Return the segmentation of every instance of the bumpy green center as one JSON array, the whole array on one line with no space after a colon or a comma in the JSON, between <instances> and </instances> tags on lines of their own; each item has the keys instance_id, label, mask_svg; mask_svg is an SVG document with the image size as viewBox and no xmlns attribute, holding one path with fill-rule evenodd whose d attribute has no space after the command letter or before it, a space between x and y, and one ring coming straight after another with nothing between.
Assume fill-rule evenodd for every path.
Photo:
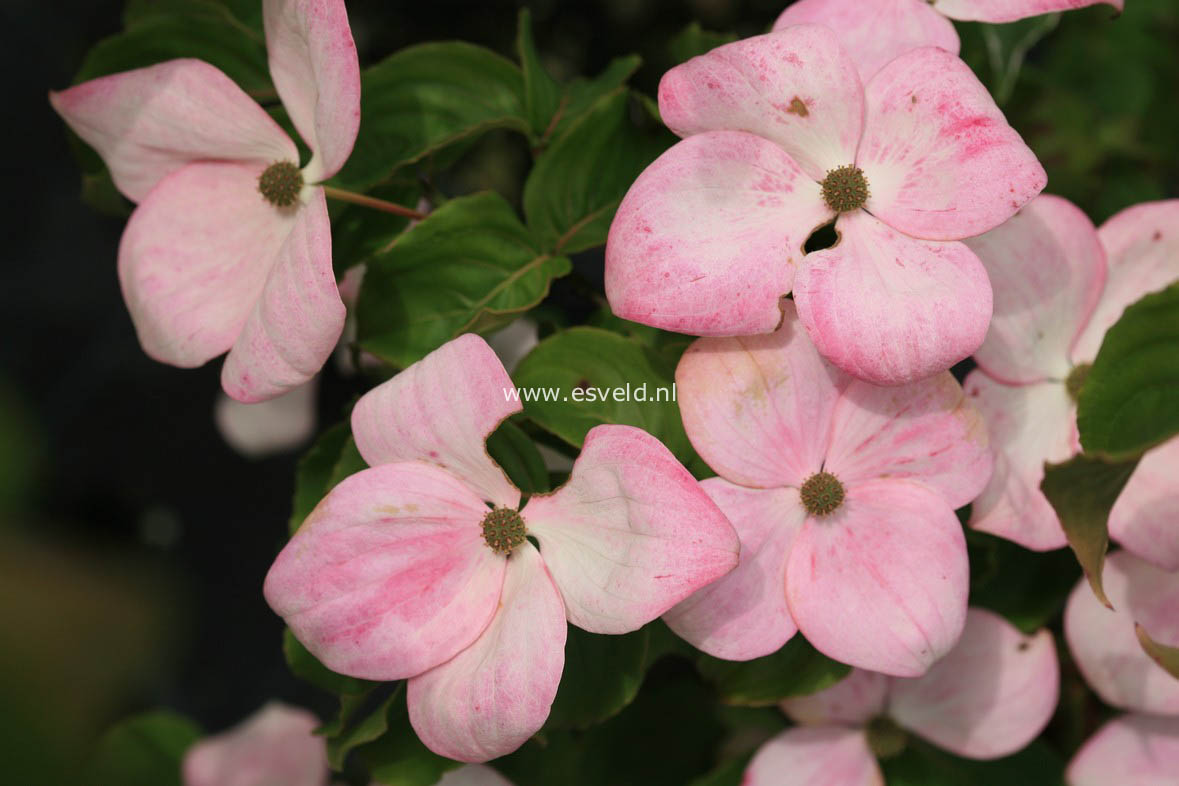
<instances>
[{"instance_id":1,"label":"bumpy green center","mask_svg":"<svg viewBox=\"0 0 1179 786\"><path fill-rule=\"evenodd\" d=\"M868 723L867 730L867 736L869 747L878 758L884 759L896 756L904 750L907 742L907 732L886 716L879 716Z\"/></svg>"},{"instance_id":2,"label":"bumpy green center","mask_svg":"<svg viewBox=\"0 0 1179 786\"><path fill-rule=\"evenodd\" d=\"M838 509L844 500L845 490L840 481L833 475L825 471L821 471L808 478L801 486L800 493L802 504L809 514L819 516L825 516Z\"/></svg>"},{"instance_id":3,"label":"bumpy green center","mask_svg":"<svg viewBox=\"0 0 1179 786\"><path fill-rule=\"evenodd\" d=\"M830 208L838 213L849 212L863 207L869 196L869 186L862 170L854 165L847 165L836 169L829 170L821 184L822 195L825 202Z\"/></svg>"},{"instance_id":4,"label":"bumpy green center","mask_svg":"<svg viewBox=\"0 0 1179 786\"><path fill-rule=\"evenodd\" d=\"M1091 369L1091 364L1085 363L1076 366L1072 369L1065 381L1066 391L1074 403L1077 401L1080 391Z\"/></svg>"},{"instance_id":5,"label":"bumpy green center","mask_svg":"<svg viewBox=\"0 0 1179 786\"><path fill-rule=\"evenodd\" d=\"M284 161L275 163L265 169L259 178L258 190L266 200L277 207L287 207L294 205L304 184L302 173L294 163Z\"/></svg>"},{"instance_id":6,"label":"bumpy green center","mask_svg":"<svg viewBox=\"0 0 1179 786\"><path fill-rule=\"evenodd\" d=\"M527 533L523 520L518 511L508 508L500 507L488 512L482 523L483 536L488 546L497 554L509 555L514 548L525 542Z\"/></svg>"}]
</instances>

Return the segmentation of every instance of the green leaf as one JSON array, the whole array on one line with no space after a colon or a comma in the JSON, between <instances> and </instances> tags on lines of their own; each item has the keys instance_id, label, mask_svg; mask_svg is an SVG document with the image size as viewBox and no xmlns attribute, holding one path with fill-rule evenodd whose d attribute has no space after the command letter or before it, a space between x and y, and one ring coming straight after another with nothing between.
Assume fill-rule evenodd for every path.
<instances>
[{"instance_id":1,"label":"green leaf","mask_svg":"<svg viewBox=\"0 0 1179 786\"><path fill-rule=\"evenodd\" d=\"M509 205L499 195L488 192L450 200L396 240L388 252L378 255L369 263L357 307L360 346L397 367L406 367L442 344L466 332L488 332L507 323L545 298L552 279L571 272L569 259L547 254L538 248Z\"/></svg>"},{"instance_id":2,"label":"green leaf","mask_svg":"<svg viewBox=\"0 0 1179 786\"><path fill-rule=\"evenodd\" d=\"M1079 395L1077 421L1085 452L1117 459L1135 456L1179 433L1179 282L1147 296L1127 308L1119 320L1108 331Z\"/></svg>"},{"instance_id":3,"label":"green leaf","mask_svg":"<svg viewBox=\"0 0 1179 786\"><path fill-rule=\"evenodd\" d=\"M997 784L1048 786L1063 786L1064 761L1043 742L1036 741L1018 753L995 760L974 760L957 757L911 736L907 748L896 757L884 759L881 763L887 785L892 786L993 786Z\"/></svg>"},{"instance_id":4,"label":"green leaf","mask_svg":"<svg viewBox=\"0 0 1179 786\"><path fill-rule=\"evenodd\" d=\"M1136 635L1143 650L1161 667L1179 680L1179 647L1160 644L1151 638L1145 628L1135 621L1135 629Z\"/></svg>"},{"instance_id":5,"label":"green leaf","mask_svg":"<svg viewBox=\"0 0 1179 786\"><path fill-rule=\"evenodd\" d=\"M333 264L338 278L349 268L367 261L372 257L389 249L395 240L409 225L408 218L353 204L328 202L333 207L332 224L332 240ZM398 178L393 181L376 186L367 193L371 196L415 209L423 191L418 181L406 178Z\"/></svg>"},{"instance_id":6,"label":"green leaf","mask_svg":"<svg viewBox=\"0 0 1179 786\"><path fill-rule=\"evenodd\" d=\"M991 91L997 104L1002 105L1010 98L1027 54L1040 40L1056 29L1060 20L1060 13L1051 13L1031 17L1007 24L982 24L982 31L992 75Z\"/></svg>"},{"instance_id":7,"label":"green leaf","mask_svg":"<svg viewBox=\"0 0 1179 786\"><path fill-rule=\"evenodd\" d=\"M372 689L377 683L342 675L330 670L315 658L298 640L290 630L286 629L283 635L283 652L289 668L296 677L330 693L352 695L362 694Z\"/></svg>"},{"instance_id":8,"label":"green leaf","mask_svg":"<svg viewBox=\"0 0 1179 786\"><path fill-rule=\"evenodd\" d=\"M736 758L726 760L705 775L691 781L689 786L742 786L744 773L752 757L751 753Z\"/></svg>"},{"instance_id":9,"label":"green leaf","mask_svg":"<svg viewBox=\"0 0 1179 786\"><path fill-rule=\"evenodd\" d=\"M1047 552L1033 552L1002 538L968 528L966 535L970 558L971 574L970 605L987 608L1000 614L1026 633L1031 633L1046 625L1058 614L1080 575L1077 561L1069 551L1061 549Z\"/></svg>"},{"instance_id":10,"label":"green leaf","mask_svg":"<svg viewBox=\"0 0 1179 786\"><path fill-rule=\"evenodd\" d=\"M637 70L642 63L641 58L636 55L628 55L613 59L601 73L592 79L580 77L569 82L565 89L562 101L539 146L543 148L552 140L560 137L592 107L603 97L624 85Z\"/></svg>"},{"instance_id":11,"label":"green leaf","mask_svg":"<svg viewBox=\"0 0 1179 786\"><path fill-rule=\"evenodd\" d=\"M360 710L366 697L342 697L340 715L332 734L327 738L327 752L329 764L333 770L342 770L349 753L360 746L373 742L387 733L389 729L389 715L394 705L404 705L404 682L397 683L391 694L371 712L365 715L355 724L351 724L351 717Z\"/></svg>"},{"instance_id":12,"label":"green leaf","mask_svg":"<svg viewBox=\"0 0 1179 786\"><path fill-rule=\"evenodd\" d=\"M1079 455L1061 465L1045 464L1045 474L1040 487L1056 511L1068 540L1082 568L1095 595L1106 605L1112 607L1102 588L1102 572L1108 544L1107 522L1110 510L1135 468L1138 460L1115 464L1100 459Z\"/></svg>"},{"instance_id":13,"label":"green leaf","mask_svg":"<svg viewBox=\"0 0 1179 786\"><path fill-rule=\"evenodd\" d=\"M830 659L818 652L800 635L795 635L781 649L770 655L744 662L722 660L702 653L697 657L697 666L702 676L715 684L723 702L740 706L767 706L786 698L814 693L838 682L850 673L850 667Z\"/></svg>"},{"instance_id":14,"label":"green leaf","mask_svg":"<svg viewBox=\"0 0 1179 786\"><path fill-rule=\"evenodd\" d=\"M373 783L389 786L425 786L436 783L446 771L459 767L460 763L434 754L421 743L409 722L403 682L374 714L364 719L357 727L356 745L349 745L343 754L355 749L358 757L368 764ZM362 741L362 737L371 738Z\"/></svg>"},{"instance_id":15,"label":"green leaf","mask_svg":"<svg viewBox=\"0 0 1179 786\"><path fill-rule=\"evenodd\" d=\"M327 493L341 480L367 467L357 449L351 435L349 422L345 421L326 429L299 461L296 471L295 488L289 530L292 535Z\"/></svg>"},{"instance_id":16,"label":"green leaf","mask_svg":"<svg viewBox=\"0 0 1179 786\"><path fill-rule=\"evenodd\" d=\"M526 8L521 8L518 15L518 28L516 46L522 69L526 117L531 128L533 137L538 138L546 132L562 98L562 88L541 65L534 41L530 11Z\"/></svg>"},{"instance_id":17,"label":"green leaf","mask_svg":"<svg viewBox=\"0 0 1179 786\"><path fill-rule=\"evenodd\" d=\"M533 442L521 428L510 421L505 421L487 438L487 451L492 458L507 474L509 478L524 494L529 495L549 491L548 475L543 459Z\"/></svg>"},{"instance_id":18,"label":"green leaf","mask_svg":"<svg viewBox=\"0 0 1179 786\"><path fill-rule=\"evenodd\" d=\"M565 665L559 689L546 725L550 729L584 729L613 716L633 701L638 692L648 665L649 632L647 627L624 635L602 635L589 633L570 625L565 650Z\"/></svg>"},{"instance_id":19,"label":"green leaf","mask_svg":"<svg viewBox=\"0 0 1179 786\"><path fill-rule=\"evenodd\" d=\"M514 129L526 134L530 130L525 109L524 79L517 65L485 48L462 42L432 42L405 48L362 73L362 113L360 130L352 155L336 180L352 189L364 189L389 177L397 168L417 161L449 145L497 127Z\"/></svg>"},{"instance_id":20,"label":"green leaf","mask_svg":"<svg viewBox=\"0 0 1179 786\"><path fill-rule=\"evenodd\" d=\"M704 54L719 46L735 41L738 37L736 33L715 32L704 30L697 21L693 21L671 39L667 46L669 57L673 64L682 63L696 56Z\"/></svg>"},{"instance_id":21,"label":"green leaf","mask_svg":"<svg viewBox=\"0 0 1179 786\"><path fill-rule=\"evenodd\" d=\"M142 714L120 722L104 734L98 744L91 767L94 783L103 786L181 786L181 761L187 749L201 737L202 732L194 722L176 713L165 711L155 711Z\"/></svg>"}]
</instances>

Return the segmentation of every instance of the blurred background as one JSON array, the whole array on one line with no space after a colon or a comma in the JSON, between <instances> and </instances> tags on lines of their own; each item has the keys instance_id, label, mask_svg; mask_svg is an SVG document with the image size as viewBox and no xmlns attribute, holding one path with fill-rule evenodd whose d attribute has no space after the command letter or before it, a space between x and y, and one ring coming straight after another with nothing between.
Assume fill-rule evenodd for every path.
<instances>
[{"instance_id":1,"label":"blurred background","mask_svg":"<svg viewBox=\"0 0 1179 786\"><path fill-rule=\"evenodd\" d=\"M120 296L114 265L123 220L94 212L80 199L80 175L62 123L50 110L45 91L68 86L90 46L121 29L122 0L3 0L0 21L7 33L1 57L8 108L3 125L4 238L8 244L0 282L0 702L0 749L15 783L58 783L100 731L130 713L161 705L190 716L209 731L228 727L274 696L324 710L323 698L289 676L280 648L282 625L266 606L259 590L270 561L286 538L295 464L306 443L266 457L249 457L232 448L215 425L220 360L188 372L157 364L142 354ZM986 38L978 25L960 25L965 57L1002 102L1011 122L1026 138L1049 170L1049 191L1075 200L1097 222L1136 202L1179 195L1178 4L1172 0L1127 0L1127 13L1115 20L1108 6L1066 14L1058 22L1012 25ZM747 37L767 30L786 0L600 0L596 2L530 1L540 53L555 77L597 73L613 57L637 51L645 60L634 84L652 95L662 72L677 60L669 41L690 22ZM362 67L408 44L439 39L467 39L513 58L517 2L407 2L348 0ZM455 168L454 193L491 187L517 200L529 154L521 140L493 133ZM338 422L358 390L331 365L322 378L315 406L320 427ZM600 252L577 260L583 271L600 271Z\"/></svg>"}]
</instances>

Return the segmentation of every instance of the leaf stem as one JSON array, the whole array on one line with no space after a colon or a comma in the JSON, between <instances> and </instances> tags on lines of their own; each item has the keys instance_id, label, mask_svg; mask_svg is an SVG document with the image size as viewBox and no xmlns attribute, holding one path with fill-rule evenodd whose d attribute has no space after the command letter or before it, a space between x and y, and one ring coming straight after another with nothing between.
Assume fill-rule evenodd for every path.
<instances>
[{"instance_id":1,"label":"leaf stem","mask_svg":"<svg viewBox=\"0 0 1179 786\"><path fill-rule=\"evenodd\" d=\"M427 215L418 211L392 202L330 186L322 185L325 195L329 198L370 208L396 215L416 220L423 220Z\"/></svg>"}]
</instances>

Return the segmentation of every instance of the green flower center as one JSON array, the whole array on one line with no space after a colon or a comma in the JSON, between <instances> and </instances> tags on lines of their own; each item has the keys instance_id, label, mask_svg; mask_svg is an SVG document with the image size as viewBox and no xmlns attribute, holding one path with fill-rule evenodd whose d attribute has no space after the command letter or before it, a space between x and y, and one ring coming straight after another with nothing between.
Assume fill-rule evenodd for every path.
<instances>
[{"instance_id":1,"label":"green flower center","mask_svg":"<svg viewBox=\"0 0 1179 786\"><path fill-rule=\"evenodd\" d=\"M903 751L907 742L907 733L889 717L879 716L868 723L866 731L869 746L878 759L886 759L897 755Z\"/></svg>"},{"instance_id":2,"label":"green flower center","mask_svg":"<svg viewBox=\"0 0 1179 786\"><path fill-rule=\"evenodd\" d=\"M509 555L514 548L525 542L527 533L523 520L518 511L502 507L494 509L487 514L482 522L483 536L486 543L497 554Z\"/></svg>"},{"instance_id":3,"label":"green flower center","mask_svg":"<svg viewBox=\"0 0 1179 786\"><path fill-rule=\"evenodd\" d=\"M854 165L848 165L828 171L821 185L822 195L825 202L831 209L838 213L850 212L863 207L869 196L869 186L862 170Z\"/></svg>"},{"instance_id":4,"label":"green flower center","mask_svg":"<svg viewBox=\"0 0 1179 786\"><path fill-rule=\"evenodd\" d=\"M274 163L264 170L259 179L258 190L266 200L276 207L289 207L295 204L304 184L302 173L294 163L282 161Z\"/></svg>"},{"instance_id":5,"label":"green flower center","mask_svg":"<svg viewBox=\"0 0 1179 786\"><path fill-rule=\"evenodd\" d=\"M1076 404L1081 389L1093 365L1087 363L1083 363L1074 367L1066 378L1065 383L1066 390L1071 400Z\"/></svg>"},{"instance_id":6,"label":"green flower center","mask_svg":"<svg viewBox=\"0 0 1179 786\"><path fill-rule=\"evenodd\" d=\"M802 504L809 514L817 516L826 516L839 508L845 498L845 489L839 480L833 475L824 470L809 477L801 486L800 493Z\"/></svg>"}]
</instances>

